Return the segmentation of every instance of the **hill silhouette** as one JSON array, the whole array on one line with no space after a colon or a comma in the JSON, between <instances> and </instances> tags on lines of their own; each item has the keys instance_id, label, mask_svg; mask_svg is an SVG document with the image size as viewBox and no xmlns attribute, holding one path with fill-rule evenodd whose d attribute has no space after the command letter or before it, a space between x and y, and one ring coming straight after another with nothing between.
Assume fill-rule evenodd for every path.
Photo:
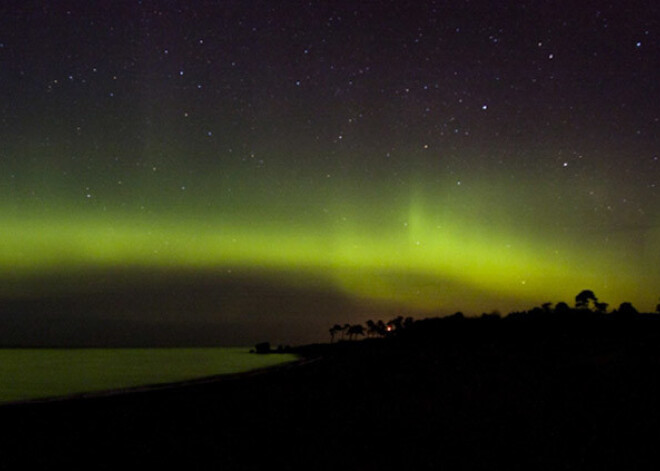
<instances>
[{"instance_id":1,"label":"hill silhouette","mask_svg":"<svg viewBox=\"0 0 660 471\"><path fill-rule=\"evenodd\" d=\"M492 313L473 319L459 313L444 318L400 319L384 323L385 329L365 329L365 339L353 340L334 338L334 342L289 348L307 359L301 365L164 390L41 404L28 404L0 407L3 424L0 459L3 467L66 464L70 468L114 469L129 462L137 466L209 466L221 469L258 469L267 466L276 469L362 470L403 469L655 469L660 462L654 451L660 422L660 375L660 315L634 313L626 308L607 313L598 311L591 297L591 307L545 306L505 316Z\"/></svg>"}]
</instances>

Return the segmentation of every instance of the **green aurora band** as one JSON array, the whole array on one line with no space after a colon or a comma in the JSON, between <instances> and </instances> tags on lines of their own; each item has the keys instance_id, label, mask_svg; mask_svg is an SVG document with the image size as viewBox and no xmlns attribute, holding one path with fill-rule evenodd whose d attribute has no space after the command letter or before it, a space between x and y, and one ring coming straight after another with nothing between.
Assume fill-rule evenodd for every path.
<instances>
[{"instance_id":1,"label":"green aurora band","mask_svg":"<svg viewBox=\"0 0 660 471\"><path fill-rule=\"evenodd\" d=\"M39 276L57 279L61 274L110 269L258 271L286 278L287 274L303 275L353 297L429 311L460 309L473 313L494 308L508 310L529 307L548 301L570 301L582 289L590 289L614 307L624 301L632 301L641 310L653 310L658 296L660 247L658 230L615 231L593 215L561 209L587 206L578 196L559 205L552 203L556 188L550 183L512 189L500 179L467 182L445 181L405 183L388 186L384 183L338 184L327 182L275 186L271 181L255 180L234 191L229 200L227 188L211 189L200 181L197 194L192 189L183 201L154 190L142 194L138 201L160 202L150 210L131 203L136 195L118 197L100 192L87 199L54 196L45 203L5 197L0 230L0 269L5 279L1 291L4 296L39 295L40 288L29 280ZM167 188L167 184L154 182L151 187Z\"/></svg>"}]
</instances>

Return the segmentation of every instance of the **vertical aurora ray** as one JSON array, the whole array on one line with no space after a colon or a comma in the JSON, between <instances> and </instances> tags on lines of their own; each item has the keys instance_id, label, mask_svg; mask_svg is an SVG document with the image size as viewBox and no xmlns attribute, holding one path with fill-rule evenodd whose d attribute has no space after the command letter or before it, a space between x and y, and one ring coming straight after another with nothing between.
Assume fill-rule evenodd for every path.
<instances>
[{"instance_id":1,"label":"vertical aurora ray","mask_svg":"<svg viewBox=\"0 0 660 471\"><path fill-rule=\"evenodd\" d=\"M463 5L420 2L337 2L300 5L275 1L265 9L248 2L191 2L183 8L132 1L110 9L98 2L77 6L52 3L41 9L10 1L0 17L0 223L0 315L20 322L28 340L35 325L47 336L51 318L62 319L61 334L90 320L122 318L116 332L133 321L172 319L187 327L198 321L214 323L229 343L280 325L285 340L291 328L325 335L325 325L393 314L507 312L547 302L569 302L580 290L590 289L613 309L626 300L641 310L654 310L660 295L660 185L657 12L645 2L583 3L528 2L524 7L476 0Z\"/></svg>"},{"instance_id":2,"label":"vertical aurora ray","mask_svg":"<svg viewBox=\"0 0 660 471\"><path fill-rule=\"evenodd\" d=\"M104 207L83 208L61 201L40 211L5 211L1 235L0 264L4 278L29 278L36 275L101 269L196 270L220 270L231 267L274 273L306 273L325 282L328 288L345 292L348 296L407 306L411 309L440 310L463 305L475 311L495 308L505 310L550 300L570 300L574 293L587 286L614 303L632 298L642 306L651 304L658 279L647 275L659 252L652 231L646 234L646 244L630 245L630 235L604 232L595 237L581 227L562 224L559 213L543 212L543 189L509 188L500 182L466 182L461 186L415 179L413 186L388 192L388 182L361 183L334 189L329 185L315 193L305 187L296 191L296 180L285 194L262 186L259 193L248 190L235 198L241 201L242 211L221 204L211 208L200 202L158 209L147 214L122 209L110 199ZM158 200L157 191L145 196L146 200ZM21 290L20 282L12 282L13 289Z\"/></svg>"}]
</instances>

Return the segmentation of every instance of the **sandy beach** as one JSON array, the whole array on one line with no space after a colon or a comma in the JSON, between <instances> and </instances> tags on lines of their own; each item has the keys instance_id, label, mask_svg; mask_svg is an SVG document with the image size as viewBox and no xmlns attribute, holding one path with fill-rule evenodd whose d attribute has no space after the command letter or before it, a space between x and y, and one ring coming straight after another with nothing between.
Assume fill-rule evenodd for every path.
<instances>
[{"instance_id":1,"label":"sandy beach","mask_svg":"<svg viewBox=\"0 0 660 471\"><path fill-rule=\"evenodd\" d=\"M654 453L660 414L657 398L660 391L660 352L657 329L642 325L630 329L573 327L523 326L463 322L426 338L363 341L305 347L298 351L313 360L249 374L203 380L162 388L44 403L30 403L0 407L2 433L0 461L4 470L33 465L49 468L61 463L69 468L114 469L130 466L230 469L452 469L639 469L656 464Z\"/></svg>"}]
</instances>

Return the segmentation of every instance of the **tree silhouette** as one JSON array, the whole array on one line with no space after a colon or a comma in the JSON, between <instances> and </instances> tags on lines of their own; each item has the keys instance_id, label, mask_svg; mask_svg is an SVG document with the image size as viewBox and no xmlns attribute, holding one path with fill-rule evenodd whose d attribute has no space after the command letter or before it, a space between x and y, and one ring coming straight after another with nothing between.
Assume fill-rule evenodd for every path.
<instances>
[{"instance_id":1,"label":"tree silhouette","mask_svg":"<svg viewBox=\"0 0 660 471\"><path fill-rule=\"evenodd\" d=\"M570 308L567 303L563 302L558 302L555 307L554 312L558 314L565 314L569 312L570 312Z\"/></svg>"},{"instance_id":2,"label":"tree silhouette","mask_svg":"<svg viewBox=\"0 0 660 471\"><path fill-rule=\"evenodd\" d=\"M396 318L391 320L387 323L388 331L396 331L402 329L404 320L403 316L397 316Z\"/></svg>"},{"instance_id":3,"label":"tree silhouette","mask_svg":"<svg viewBox=\"0 0 660 471\"><path fill-rule=\"evenodd\" d=\"M378 333L377 324L372 320L368 320L366 321L367 331L367 337L370 337L378 335Z\"/></svg>"},{"instance_id":4,"label":"tree silhouette","mask_svg":"<svg viewBox=\"0 0 660 471\"><path fill-rule=\"evenodd\" d=\"M589 290L582 290L575 298L575 307L578 309L590 309L590 301L595 305L598 301L593 291Z\"/></svg>"},{"instance_id":5,"label":"tree silhouette","mask_svg":"<svg viewBox=\"0 0 660 471\"><path fill-rule=\"evenodd\" d=\"M376 327L378 335L383 336L385 336L387 334L388 330L387 331L387 326L382 320L378 320Z\"/></svg>"},{"instance_id":6,"label":"tree silhouette","mask_svg":"<svg viewBox=\"0 0 660 471\"><path fill-rule=\"evenodd\" d=\"M334 341L335 335L343 330L342 326L338 325L340 324L336 324L328 330L331 336L331 343Z\"/></svg>"},{"instance_id":7,"label":"tree silhouette","mask_svg":"<svg viewBox=\"0 0 660 471\"><path fill-rule=\"evenodd\" d=\"M595 302L595 310L600 313L606 313L609 304L604 302Z\"/></svg>"},{"instance_id":8,"label":"tree silhouette","mask_svg":"<svg viewBox=\"0 0 660 471\"><path fill-rule=\"evenodd\" d=\"M625 302L621 303L617 311L619 315L628 316L633 316L638 314L638 312L636 308L629 302Z\"/></svg>"},{"instance_id":9,"label":"tree silhouette","mask_svg":"<svg viewBox=\"0 0 660 471\"><path fill-rule=\"evenodd\" d=\"M342 338L343 340L345 336L348 332L351 326L350 324L346 323L342 328L341 333L342 331Z\"/></svg>"},{"instance_id":10,"label":"tree silhouette","mask_svg":"<svg viewBox=\"0 0 660 471\"><path fill-rule=\"evenodd\" d=\"M357 335L361 335L364 336L364 328L361 324L358 324L350 326L347 332L350 341L351 340Z\"/></svg>"},{"instance_id":11,"label":"tree silhouette","mask_svg":"<svg viewBox=\"0 0 660 471\"><path fill-rule=\"evenodd\" d=\"M495 309L488 313L485 312L481 314L481 319L490 320L496 320L501 318L501 313L497 310Z\"/></svg>"}]
</instances>

